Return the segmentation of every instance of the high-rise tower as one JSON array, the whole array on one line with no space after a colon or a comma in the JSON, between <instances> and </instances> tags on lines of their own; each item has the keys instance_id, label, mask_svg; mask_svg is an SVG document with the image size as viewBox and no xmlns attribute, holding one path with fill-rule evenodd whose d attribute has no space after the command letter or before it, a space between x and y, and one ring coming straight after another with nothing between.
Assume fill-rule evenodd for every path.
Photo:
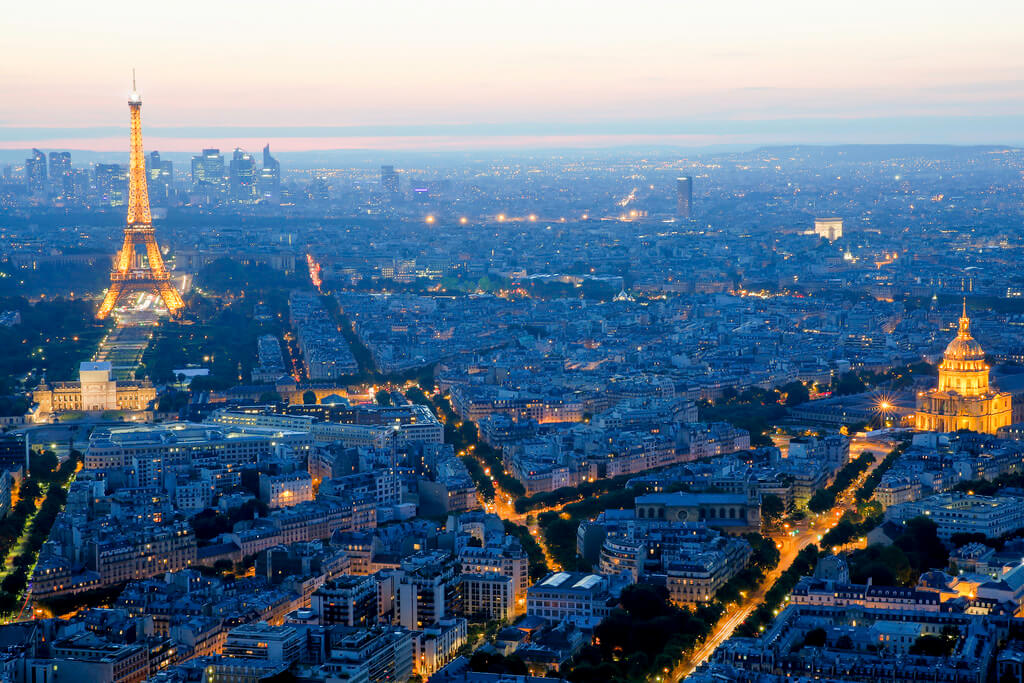
<instances>
[{"instance_id":1,"label":"high-rise tower","mask_svg":"<svg viewBox=\"0 0 1024 683\"><path fill-rule=\"evenodd\" d=\"M150 200L158 205L166 205L171 197L174 178L173 173L173 162L169 160L162 160L158 151L152 151L147 158L147 173L150 184Z\"/></svg>"},{"instance_id":2,"label":"high-rise tower","mask_svg":"<svg viewBox=\"0 0 1024 683\"><path fill-rule=\"evenodd\" d=\"M395 172L393 165L381 165L381 186L384 191L393 194L397 194L400 190L399 174Z\"/></svg>"},{"instance_id":3,"label":"high-rise tower","mask_svg":"<svg viewBox=\"0 0 1024 683\"><path fill-rule=\"evenodd\" d=\"M269 143L263 149L263 159L257 180L257 193L260 200L267 201L276 202L280 200L280 192L281 188L280 175L280 163L271 155Z\"/></svg>"},{"instance_id":4,"label":"high-rise tower","mask_svg":"<svg viewBox=\"0 0 1024 683\"><path fill-rule=\"evenodd\" d=\"M62 152L52 151L49 154L49 169L48 173L50 182L50 188L53 193L59 196L66 195L70 185L70 180L72 172L71 157L71 153L66 151Z\"/></svg>"},{"instance_id":5,"label":"high-rise tower","mask_svg":"<svg viewBox=\"0 0 1024 683\"><path fill-rule=\"evenodd\" d=\"M111 273L111 284L97 313L98 318L105 319L123 296L136 291L151 291L160 296L172 317L179 315L184 306L181 296L172 284L154 235L149 202L145 159L143 151L141 127L141 98L136 89L133 76L133 89L129 97L130 127L129 200L123 247L118 253L115 266ZM136 245L141 242L144 246L144 253L136 254Z\"/></svg>"},{"instance_id":6,"label":"high-rise tower","mask_svg":"<svg viewBox=\"0 0 1024 683\"><path fill-rule=\"evenodd\" d=\"M677 178L677 214L679 218L686 219L690 219L692 215L692 194L693 182L691 176L681 176Z\"/></svg>"},{"instance_id":7,"label":"high-rise tower","mask_svg":"<svg viewBox=\"0 0 1024 683\"><path fill-rule=\"evenodd\" d=\"M47 183L47 166L46 157L44 153L37 149L33 148L32 152L32 156L25 160L25 172L26 184L30 193L40 195L45 194Z\"/></svg>"},{"instance_id":8,"label":"high-rise tower","mask_svg":"<svg viewBox=\"0 0 1024 683\"><path fill-rule=\"evenodd\" d=\"M232 200L240 202L251 202L255 200L256 170L254 158L239 148L236 147L229 165L230 196Z\"/></svg>"}]
</instances>

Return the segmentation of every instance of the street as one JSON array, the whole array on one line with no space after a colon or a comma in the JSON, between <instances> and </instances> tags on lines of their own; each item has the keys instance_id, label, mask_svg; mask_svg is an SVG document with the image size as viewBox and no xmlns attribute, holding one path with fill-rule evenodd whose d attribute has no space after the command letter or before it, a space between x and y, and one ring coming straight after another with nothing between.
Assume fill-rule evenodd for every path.
<instances>
[{"instance_id":1,"label":"street","mask_svg":"<svg viewBox=\"0 0 1024 683\"><path fill-rule=\"evenodd\" d=\"M867 469L837 498L836 505L829 511L820 515L806 530L796 536L775 533L768 535L782 545L779 562L775 569L768 573L757 590L751 593L738 605L721 619L713 631L698 649L688 658L680 662L668 676L669 681L682 681L710 656L718 646L730 637L735 630L760 604L768 590L787 568L791 566L799 552L809 545L818 541L819 537L835 526L845 511L856 509L853 493L863 484L865 480L884 459L884 453L889 451L880 444L867 445L861 442L858 454L869 449L875 453L875 459ZM851 446L851 458L856 457Z\"/></svg>"}]
</instances>

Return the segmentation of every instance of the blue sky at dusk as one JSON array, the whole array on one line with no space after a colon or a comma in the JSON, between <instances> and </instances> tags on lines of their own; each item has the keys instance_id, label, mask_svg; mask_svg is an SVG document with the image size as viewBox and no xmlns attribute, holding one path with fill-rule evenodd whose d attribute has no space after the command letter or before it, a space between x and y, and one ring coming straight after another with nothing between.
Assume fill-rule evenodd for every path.
<instances>
[{"instance_id":1,"label":"blue sky at dusk","mask_svg":"<svg viewBox=\"0 0 1024 683\"><path fill-rule=\"evenodd\" d=\"M1024 2L1004 2L680 2L386 1L370 3L292 2L77 3L62 1L7 6L0 35L10 56L0 67L0 147L9 149L33 146L110 150L123 148L131 67L138 69L149 146L175 151L269 139L280 149L666 144L671 145L862 142L1024 143L1024 48L1020 39Z\"/></svg>"}]
</instances>

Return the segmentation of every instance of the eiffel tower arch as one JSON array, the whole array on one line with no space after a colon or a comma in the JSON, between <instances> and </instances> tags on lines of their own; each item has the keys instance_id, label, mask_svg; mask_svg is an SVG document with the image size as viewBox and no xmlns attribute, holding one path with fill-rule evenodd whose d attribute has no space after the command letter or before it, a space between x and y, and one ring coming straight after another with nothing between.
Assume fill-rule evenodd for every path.
<instances>
[{"instance_id":1,"label":"eiffel tower arch","mask_svg":"<svg viewBox=\"0 0 1024 683\"><path fill-rule=\"evenodd\" d=\"M130 132L129 203L123 244L110 275L110 285L97 313L97 318L105 320L121 300L131 294L140 291L152 292L161 298L172 317L178 317L185 306L181 296L173 285L156 241L150 210L141 128L141 98L136 90L133 76L133 89L129 99L131 121Z\"/></svg>"}]
</instances>

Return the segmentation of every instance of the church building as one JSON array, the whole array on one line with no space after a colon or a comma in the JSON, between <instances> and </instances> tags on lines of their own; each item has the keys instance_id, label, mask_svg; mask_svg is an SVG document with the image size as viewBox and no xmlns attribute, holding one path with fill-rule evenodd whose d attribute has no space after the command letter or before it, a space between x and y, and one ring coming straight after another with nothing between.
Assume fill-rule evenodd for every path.
<instances>
[{"instance_id":1,"label":"church building","mask_svg":"<svg viewBox=\"0 0 1024 683\"><path fill-rule=\"evenodd\" d=\"M937 388L918 394L915 415L915 428L922 431L949 432L964 430L993 434L1001 427L1011 424L1012 418L1011 394L997 391L990 385L989 370L982 347L972 336L965 302L957 335L946 347L943 360L939 366L939 379Z\"/></svg>"}]
</instances>

